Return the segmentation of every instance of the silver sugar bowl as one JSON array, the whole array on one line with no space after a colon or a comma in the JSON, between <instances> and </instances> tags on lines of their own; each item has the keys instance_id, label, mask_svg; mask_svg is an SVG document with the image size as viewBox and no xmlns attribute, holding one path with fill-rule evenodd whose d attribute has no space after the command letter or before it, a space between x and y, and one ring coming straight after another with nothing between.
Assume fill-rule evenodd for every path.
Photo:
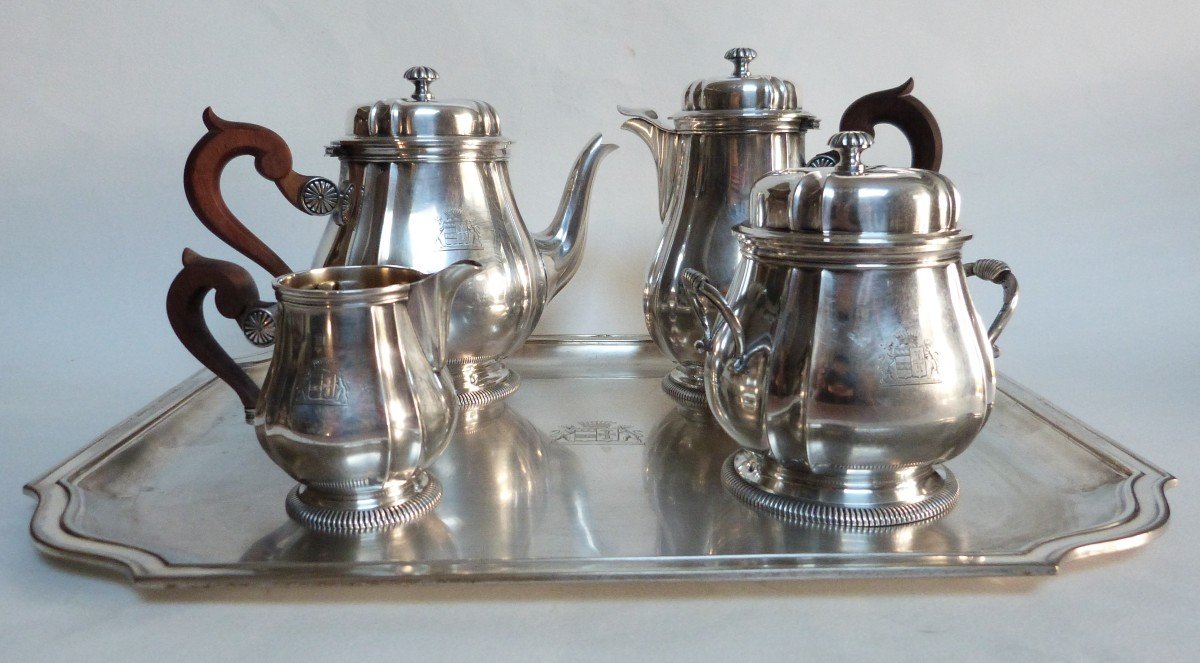
<instances>
[{"instance_id":1,"label":"silver sugar bowl","mask_svg":"<svg viewBox=\"0 0 1200 663\"><path fill-rule=\"evenodd\" d=\"M943 463L961 453L984 427L995 399L994 345L1017 302L1018 282L1006 264L992 259L961 264L961 248L970 237L957 228L959 196L949 179L928 170L863 166L860 153L873 141L869 132L837 133L830 142L840 160L835 169L800 169L772 174L755 184L750 222L735 229L743 257L726 296L698 270L687 270L684 279L700 320L715 320L698 346L706 353L704 376L708 402L717 421L742 448L729 458L722 472L723 485L743 502L783 518L853 526L888 526L934 518L954 506L959 484ZM972 274L1004 286L1004 305L988 330L983 328L965 281Z\"/></svg>"},{"instance_id":2,"label":"silver sugar bowl","mask_svg":"<svg viewBox=\"0 0 1200 663\"><path fill-rule=\"evenodd\" d=\"M410 68L403 76L415 86L410 97L380 101L357 109L351 121L350 134L330 144L326 153L341 160L340 184L292 172L290 151L280 136L258 125L224 121L209 109L203 118L209 131L195 146L185 169L185 189L196 216L216 235L278 277L293 270L243 226L221 199L219 179L226 162L239 155L254 155L259 173L272 180L293 206L313 215L331 215L314 261L316 266L395 264L430 273L464 259L478 261L485 268L465 284L450 313L448 349L450 373L463 405L484 405L515 392L520 378L505 367L504 359L525 343L550 299L568 283L582 262L591 185L599 161L616 146L603 143L598 134L589 141L570 171L556 217L542 233L530 233L518 211L507 170L511 141L501 134L497 111L485 101L436 98L432 89L439 73L424 66Z\"/></svg>"},{"instance_id":3,"label":"silver sugar bowl","mask_svg":"<svg viewBox=\"0 0 1200 663\"><path fill-rule=\"evenodd\" d=\"M306 527L330 532L371 530L415 520L435 507L441 497L441 484L425 469L441 454L455 429L459 408L446 366L446 331L452 303L461 286L482 271L478 263L455 263L432 276L395 266L359 266L324 268L286 275L273 281L278 304L260 301L251 275L236 264L208 259L187 250L183 269L172 283L167 299L168 317L178 337L191 352L238 393L262 447L277 465L299 482L286 499L287 514ZM250 339L263 346L274 342L273 356L261 390L213 339L203 318L203 300L214 289L218 312L239 322Z\"/></svg>"}]
</instances>

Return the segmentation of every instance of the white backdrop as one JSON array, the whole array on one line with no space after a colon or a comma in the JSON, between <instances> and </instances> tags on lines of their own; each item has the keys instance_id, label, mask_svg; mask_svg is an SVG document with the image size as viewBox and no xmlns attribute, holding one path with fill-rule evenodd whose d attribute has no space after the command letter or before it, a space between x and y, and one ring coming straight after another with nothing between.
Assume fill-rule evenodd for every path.
<instances>
[{"instance_id":1,"label":"white backdrop","mask_svg":"<svg viewBox=\"0 0 1200 663\"><path fill-rule=\"evenodd\" d=\"M0 581L7 609L0 618L6 636L23 630L26 652L96 652L101 643L144 653L204 653L280 642L268 635L306 614L343 627L405 619L431 631L412 645L437 650L437 626L517 641L546 656L573 651L575 621L600 620L609 637L584 624L590 653L647 641L703 651L745 653L763 645L758 627L805 639L812 653L846 653L906 642L1004 658L1194 651L1197 573L1188 550L1199 544L1194 488L1197 374L1200 171L1200 6L1194 3L872 2L396 2L29 3L0 1L0 180L9 192L1 207L0 415L3 419L3 561L17 570ZM639 139L620 130L616 105L649 106L671 115L691 79L725 74L724 51L731 46L753 46L760 53L751 70L792 79L825 128L809 133L809 154L820 152L846 104L863 94L916 78L916 95L936 113L945 137L943 171L959 185L964 203L963 227L976 234L966 255L1005 259L1021 278L1022 302L1002 342L1001 369L1185 480L1170 496L1176 509L1171 532L1145 549L1105 563L1068 566L1066 576L1034 583L986 581L701 586L666 589L607 588L584 599L570 587L530 590L463 588L414 592L335 591L331 600L260 612L262 632L241 629L248 601L312 601L305 591L214 594L200 603L146 602L117 582L56 570L34 554L24 531L32 506L15 489L199 367L170 333L161 303L185 245L211 256L249 263L209 235L190 213L180 184L184 158L203 130L199 112L209 104L227 119L265 124L290 142L298 172L336 177L336 162L322 148L345 131L348 112L358 104L409 94L404 69L424 63L440 71L437 96L488 100L498 109L504 134L514 140L511 175L524 218L536 230L550 221L573 156L596 130L621 146L598 170L584 267L544 314L538 333L642 332L640 288L659 235L652 160ZM323 224L290 208L245 158L227 168L224 187L232 208L292 266L308 264ZM868 162L904 163L908 157L898 133L884 128ZM209 651L186 643L197 624L225 632ZM999 299L986 285L976 288L978 306L989 319ZM335 646L319 631L295 636L306 648ZM144 638L121 624L148 621ZM838 637L848 629L871 631L871 638ZM236 345L238 333L226 324L219 335ZM469 636L457 644L486 647L484 640Z\"/></svg>"}]
</instances>

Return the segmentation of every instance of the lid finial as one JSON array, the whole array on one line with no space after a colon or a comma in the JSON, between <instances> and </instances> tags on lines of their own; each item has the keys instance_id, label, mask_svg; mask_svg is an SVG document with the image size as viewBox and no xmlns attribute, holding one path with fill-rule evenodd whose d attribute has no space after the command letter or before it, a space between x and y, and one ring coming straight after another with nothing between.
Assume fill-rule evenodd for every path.
<instances>
[{"instance_id":1,"label":"lid finial","mask_svg":"<svg viewBox=\"0 0 1200 663\"><path fill-rule=\"evenodd\" d=\"M415 66L408 69L404 74L404 78L414 83L415 89L411 99L417 101L430 101L434 99L429 89L430 83L440 77L437 71L430 67L426 66Z\"/></svg>"},{"instance_id":2,"label":"lid finial","mask_svg":"<svg viewBox=\"0 0 1200 663\"><path fill-rule=\"evenodd\" d=\"M757 57L757 53L754 49L745 47L739 47L728 50L723 57L733 63L735 68L733 74L737 77L745 78L750 76L749 67L749 63Z\"/></svg>"},{"instance_id":3,"label":"lid finial","mask_svg":"<svg viewBox=\"0 0 1200 663\"><path fill-rule=\"evenodd\" d=\"M861 175L866 171L861 159L861 152L871 146L873 142L873 135L864 131L844 131L833 134L828 143L838 154L839 158L835 173L840 174Z\"/></svg>"}]
</instances>

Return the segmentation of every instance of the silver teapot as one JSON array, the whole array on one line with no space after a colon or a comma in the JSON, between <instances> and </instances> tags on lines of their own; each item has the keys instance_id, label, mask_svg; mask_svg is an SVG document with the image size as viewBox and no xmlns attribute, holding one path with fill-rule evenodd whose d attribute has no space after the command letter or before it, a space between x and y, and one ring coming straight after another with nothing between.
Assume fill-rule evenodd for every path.
<instances>
[{"instance_id":1,"label":"silver teapot","mask_svg":"<svg viewBox=\"0 0 1200 663\"><path fill-rule=\"evenodd\" d=\"M461 286L482 271L479 264L465 261L428 276L411 269L391 266L358 266L323 268L282 276L273 282L278 304L260 301L251 275L239 266L184 251L184 268L172 283L167 300L168 318L181 341L198 359L237 392L264 451L299 484L286 497L287 514L308 528L337 531L369 530L415 520L436 506L441 497L441 484L425 469L441 454L455 429L459 408L446 367L446 335L452 303ZM213 339L203 318L203 300L214 289L218 312L237 321L258 345L274 344L273 357L261 390Z\"/></svg>"},{"instance_id":2,"label":"silver teapot","mask_svg":"<svg viewBox=\"0 0 1200 663\"><path fill-rule=\"evenodd\" d=\"M622 114L632 117L621 125L648 143L657 168L659 214L665 226L644 290L644 314L651 337L677 365L663 380L663 389L680 405L706 411L701 374L703 356L695 349L703 328L681 291L680 275L687 268L701 270L723 293L730 284L738 259L737 241L729 229L748 218L750 194L754 183L769 172L805 166L805 132L819 126L819 120L803 109L795 84L773 76L752 75L748 67L758 54L751 48L733 48L724 55L735 67L729 76L698 80L689 85L683 97L683 111L673 116L673 128L661 123L653 110L618 108ZM899 87L866 95L848 106L841 119L841 129L872 130L877 123L895 124L911 143L914 166L936 170L940 159L940 141L936 123L924 105L909 95L914 84L911 79ZM831 153L816 155L809 165L832 165Z\"/></svg>"},{"instance_id":3,"label":"silver teapot","mask_svg":"<svg viewBox=\"0 0 1200 663\"><path fill-rule=\"evenodd\" d=\"M341 160L340 184L292 172L290 150L278 135L260 126L224 121L208 108L203 117L209 130L192 151L185 170L185 189L194 212L216 235L276 276L293 271L272 251L245 228L221 199L219 177L226 163L238 155L255 155L258 173L274 181L291 204L312 215L332 215L314 259L315 266L397 264L433 273L461 259L480 261L485 269L464 285L451 311L448 348L450 369L461 403L479 405L496 401L514 392L520 379L505 367L504 359L523 344L536 325L546 304L575 274L582 260L591 184L598 162L617 146L604 144L597 134L579 155L569 176L556 218L543 233L530 234L521 217L512 194L507 167L510 141L501 134L496 110L484 101L436 99L430 85L439 75L430 67L413 67L403 75L416 87L411 97L360 107L353 117L350 135L332 143L326 153Z\"/></svg>"},{"instance_id":4,"label":"silver teapot","mask_svg":"<svg viewBox=\"0 0 1200 663\"><path fill-rule=\"evenodd\" d=\"M716 319L699 346L706 354L704 374L708 402L716 419L741 447L723 466L722 482L738 499L779 516L839 525L886 526L932 518L952 507L959 493L955 476L940 464L962 452L984 426L995 399L994 345L1017 302L1018 282L1006 264L991 259L961 264L961 248L970 237L958 230L959 195L948 179L928 170L863 166L860 152L872 143L868 132L842 132L830 140L840 160L835 170L801 169L768 175L753 187L751 222L735 229L743 257L725 297L705 275L690 269L683 275L700 320ZM982 326L964 279L972 274L1004 286L1004 305L988 330Z\"/></svg>"}]
</instances>

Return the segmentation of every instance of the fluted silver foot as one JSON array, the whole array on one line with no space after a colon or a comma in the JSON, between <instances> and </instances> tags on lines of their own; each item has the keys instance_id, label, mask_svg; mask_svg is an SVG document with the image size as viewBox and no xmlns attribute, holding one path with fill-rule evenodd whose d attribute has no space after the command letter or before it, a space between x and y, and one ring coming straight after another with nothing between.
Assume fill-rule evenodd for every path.
<instances>
[{"instance_id":1,"label":"fluted silver foot","mask_svg":"<svg viewBox=\"0 0 1200 663\"><path fill-rule=\"evenodd\" d=\"M450 364L450 371L460 406L466 407L481 407L500 401L516 392L520 383L520 375L507 368L504 363L498 360L491 360L478 363Z\"/></svg>"},{"instance_id":2,"label":"fluted silver foot","mask_svg":"<svg viewBox=\"0 0 1200 663\"><path fill-rule=\"evenodd\" d=\"M763 470L763 459L758 453L741 450L731 455L722 468L721 479L726 489L744 504L786 521L800 521L835 526L858 527L886 527L913 523L935 518L949 511L956 503L959 493L959 485L953 473L943 466L938 466L908 486L899 486L909 497L902 501L890 501L896 492L895 487L888 491L888 501L873 502L872 497L857 492L855 504L809 499L768 489L767 485L779 486L778 477L769 477ZM835 496L838 491L824 491Z\"/></svg>"},{"instance_id":3,"label":"fluted silver foot","mask_svg":"<svg viewBox=\"0 0 1200 663\"><path fill-rule=\"evenodd\" d=\"M378 494L365 496L359 503L370 505L362 508L328 506L332 501L311 488L299 484L290 491L285 503L286 512L293 520L310 529L327 532L356 532L376 530L403 524L417 520L435 508L442 499L442 486L435 477L422 469L412 478L410 491L382 491Z\"/></svg>"},{"instance_id":4,"label":"fluted silver foot","mask_svg":"<svg viewBox=\"0 0 1200 663\"><path fill-rule=\"evenodd\" d=\"M680 407L691 412L709 413L703 382L702 370L699 366L687 365L678 365L664 377L661 384L664 392Z\"/></svg>"}]
</instances>

